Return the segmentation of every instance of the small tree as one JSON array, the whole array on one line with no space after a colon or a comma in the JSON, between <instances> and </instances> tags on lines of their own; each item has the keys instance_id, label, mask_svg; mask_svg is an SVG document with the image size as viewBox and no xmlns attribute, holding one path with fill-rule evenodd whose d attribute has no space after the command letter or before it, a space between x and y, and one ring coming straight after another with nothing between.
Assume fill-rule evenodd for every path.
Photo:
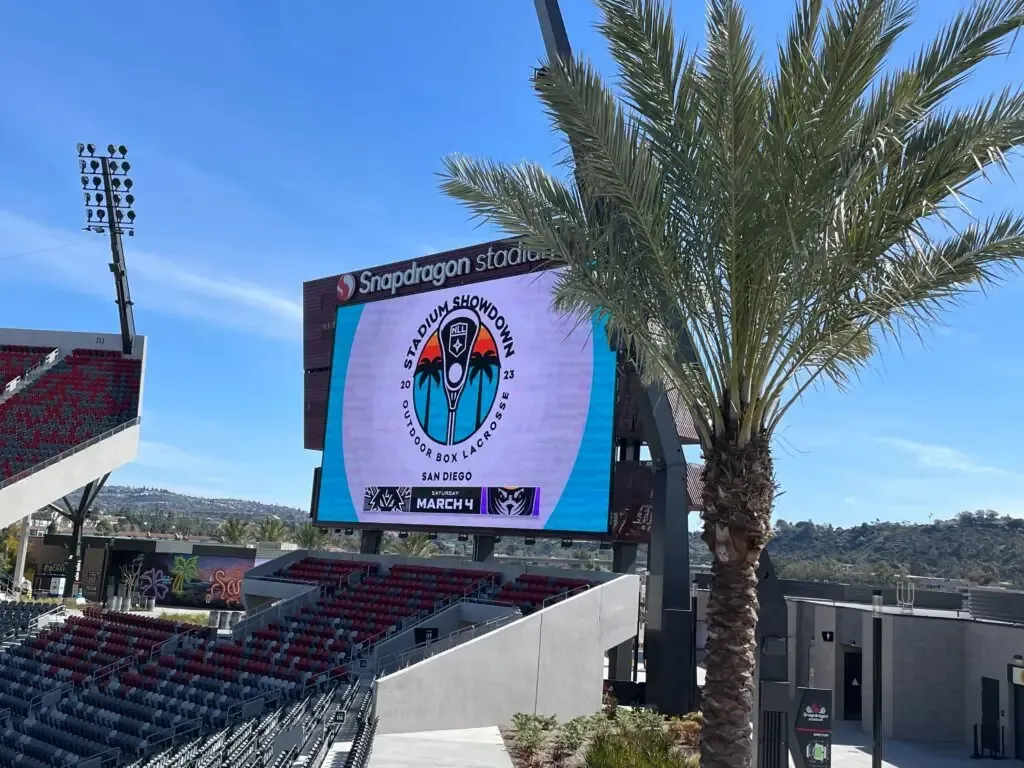
<instances>
[{"instance_id":1,"label":"small tree","mask_svg":"<svg viewBox=\"0 0 1024 768\"><path fill-rule=\"evenodd\" d=\"M137 590L143 569L144 561L144 555L140 553L128 564L122 565L120 571L120 578L131 604L135 603Z\"/></svg>"}]
</instances>

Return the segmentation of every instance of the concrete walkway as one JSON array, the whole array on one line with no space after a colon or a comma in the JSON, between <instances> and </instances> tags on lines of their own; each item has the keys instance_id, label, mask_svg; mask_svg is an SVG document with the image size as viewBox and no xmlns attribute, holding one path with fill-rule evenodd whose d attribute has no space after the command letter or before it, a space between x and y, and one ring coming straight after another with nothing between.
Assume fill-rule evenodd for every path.
<instances>
[{"instance_id":1,"label":"concrete walkway","mask_svg":"<svg viewBox=\"0 0 1024 768\"><path fill-rule=\"evenodd\" d=\"M883 768L958 768L977 767L979 763L970 759L970 748L965 745L930 745L888 740L883 743ZM857 727L849 724L840 724L833 736L832 768L871 768L871 737ZM1018 763L1007 763L1012 766Z\"/></svg>"},{"instance_id":2,"label":"concrete walkway","mask_svg":"<svg viewBox=\"0 0 1024 768\"><path fill-rule=\"evenodd\" d=\"M513 768L497 726L479 728L419 733L377 735L374 741L369 768Z\"/></svg>"}]
</instances>

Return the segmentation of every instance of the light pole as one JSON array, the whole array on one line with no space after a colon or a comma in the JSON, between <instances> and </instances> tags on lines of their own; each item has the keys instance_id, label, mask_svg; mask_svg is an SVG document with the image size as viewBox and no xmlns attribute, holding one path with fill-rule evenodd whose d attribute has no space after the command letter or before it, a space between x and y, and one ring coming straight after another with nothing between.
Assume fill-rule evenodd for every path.
<instances>
[{"instance_id":1,"label":"light pole","mask_svg":"<svg viewBox=\"0 0 1024 768\"><path fill-rule=\"evenodd\" d=\"M882 768L882 638L883 604L882 589L874 589L872 595L872 617L873 631L872 652L873 674L872 697L872 768Z\"/></svg>"},{"instance_id":2,"label":"light pole","mask_svg":"<svg viewBox=\"0 0 1024 768\"><path fill-rule=\"evenodd\" d=\"M692 690L690 696L690 711L698 711L700 707L698 678L697 671L697 633L698 597L698 584L696 579L693 579L691 585L691 657L692 679Z\"/></svg>"},{"instance_id":3,"label":"light pole","mask_svg":"<svg viewBox=\"0 0 1024 768\"><path fill-rule=\"evenodd\" d=\"M133 180L128 176L131 166L126 159L127 150L125 146L108 145L106 155L96 155L97 147L93 144L77 144L80 178L84 195L86 214L86 231L109 235L111 254L110 270L114 276L121 329L123 354L130 355L133 351L135 335L134 319L121 235L134 236L136 215L134 209Z\"/></svg>"}]
</instances>

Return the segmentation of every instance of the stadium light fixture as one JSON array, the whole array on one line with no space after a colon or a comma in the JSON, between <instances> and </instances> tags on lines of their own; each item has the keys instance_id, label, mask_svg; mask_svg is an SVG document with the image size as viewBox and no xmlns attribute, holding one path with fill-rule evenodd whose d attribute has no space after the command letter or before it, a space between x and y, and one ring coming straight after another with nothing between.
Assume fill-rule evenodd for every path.
<instances>
[{"instance_id":1,"label":"stadium light fixture","mask_svg":"<svg viewBox=\"0 0 1024 768\"><path fill-rule=\"evenodd\" d=\"M85 205L86 231L109 236L111 255L110 271L114 276L122 339L122 352L128 356L133 352L135 336L134 317L125 262L122 235L135 236L134 182L130 176L131 166L127 159L127 148L123 145L108 144L105 154L98 151L96 145L78 143L77 150L80 179Z\"/></svg>"},{"instance_id":2,"label":"stadium light fixture","mask_svg":"<svg viewBox=\"0 0 1024 768\"><path fill-rule=\"evenodd\" d=\"M136 214L134 208L135 199L133 179L128 175L132 165L126 160L127 150L125 146L108 145L106 154L97 155L96 145L79 143L77 148L81 183L85 202L86 216L85 230L101 234L112 232L134 236Z\"/></svg>"}]
</instances>

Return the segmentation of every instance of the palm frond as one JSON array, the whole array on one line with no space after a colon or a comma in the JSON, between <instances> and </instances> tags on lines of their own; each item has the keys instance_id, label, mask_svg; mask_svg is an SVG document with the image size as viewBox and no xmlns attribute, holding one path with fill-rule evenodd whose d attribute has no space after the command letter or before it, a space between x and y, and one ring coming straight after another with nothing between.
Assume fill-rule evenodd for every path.
<instances>
[{"instance_id":1,"label":"palm frond","mask_svg":"<svg viewBox=\"0 0 1024 768\"><path fill-rule=\"evenodd\" d=\"M553 252L564 266L555 288L554 306L589 320L596 312L648 380L661 380L688 404L705 448L727 431L742 443L756 433L770 434L798 396L821 378L844 387L875 352L875 341L908 328L918 333L967 290L992 284L1024 256L1024 221L1011 211L979 223L967 209L975 183L991 172L1008 170L1008 157L1024 145L1024 93L1011 87L967 106L946 104L979 64L1001 54L1024 23L1024 0L975 0L908 64L885 72L888 58L912 19L912 0L800 0L773 67L763 66L738 0L709 0L705 50L691 50L675 34L668 4L654 0L598 0L603 34L616 64L621 100L587 59L548 62L533 82L548 116L573 152L572 177L559 179L534 163L509 165L454 156L445 160L441 187L478 217L535 247Z\"/></svg>"}]
</instances>

